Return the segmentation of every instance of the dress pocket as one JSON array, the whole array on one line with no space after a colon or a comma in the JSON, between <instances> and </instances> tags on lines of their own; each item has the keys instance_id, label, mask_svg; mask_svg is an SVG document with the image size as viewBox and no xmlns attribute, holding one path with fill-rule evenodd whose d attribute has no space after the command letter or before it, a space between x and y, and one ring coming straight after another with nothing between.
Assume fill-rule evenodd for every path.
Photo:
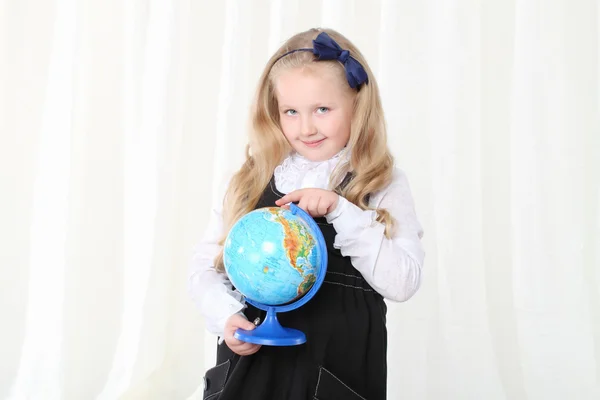
<instances>
[{"instance_id":1,"label":"dress pocket","mask_svg":"<svg viewBox=\"0 0 600 400\"><path fill-rule=\"evenodd\" d=\"M367 400L357 393L328 370L320 366L318 380L316 389L315 391L314 400Z\"/></svg>"},{"instance_id":2,"label":"dress pocket","mask_svg":"<svg viewBox=\"0 0 600 400\"><path fill-rule=\"evenodd\" d=\"M206 371L204 378L204 387L203 400L218 400L220 394L223 390L228 377L231 362L228 360Z\"/></svg>"}]
</instances>

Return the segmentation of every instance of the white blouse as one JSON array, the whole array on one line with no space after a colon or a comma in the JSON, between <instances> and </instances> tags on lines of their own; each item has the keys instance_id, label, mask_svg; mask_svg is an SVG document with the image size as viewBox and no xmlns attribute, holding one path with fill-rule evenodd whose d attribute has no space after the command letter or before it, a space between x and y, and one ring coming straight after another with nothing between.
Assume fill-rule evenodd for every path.
<instances>
[{"instance_id":1,"label":"white blouse","mask_svg":"<svg viewBox=\"0 0 600 400\"><path fill-rule=\"evenodd\" d=\"M396 221L396 228L393 238L387 239L384 235L384 225L376 221L376 211L361 209L341 196L335 209L325 216L337 232L334 243L344 256L349 256L353 265L370 285L385 298L399 302L408 300L420 286L421 272L425 254L420 240L424 232L416 216L414 204L406 176L401 170L395 169L391 184L370 196L369 205L374 208L383 208L389 211ZM238 292L232 290L232 285L225 274L215 271L213 260L222 248L218 243L223 231L221 211L222 201L222 196L212 211L208 227L203 238L197 246L192 259L188 287L191 297L205 319L207 330L222 337L226 320L233 314L241 312L245 306L243 296ZM328 189L330 175L337 164L344 159L339 154L324 162L312 162L295 153L287 157L274 171L276 189L284 194L301 188L317 188Z\"/></svg>"}]
</instances>

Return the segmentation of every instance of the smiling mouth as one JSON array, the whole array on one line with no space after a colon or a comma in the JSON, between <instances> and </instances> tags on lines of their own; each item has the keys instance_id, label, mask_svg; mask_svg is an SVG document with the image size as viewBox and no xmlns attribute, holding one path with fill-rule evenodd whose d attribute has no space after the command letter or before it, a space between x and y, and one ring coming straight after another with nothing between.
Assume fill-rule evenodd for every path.
<instances>
[{"instance_id":1,"label":"smiling mouth","mask_svg":"<svg viewBox=\"0 0 600 400\"><path fill-rule=\"evenodd\" d=\"M303 141L303 144L309 147L316 147L320 145L325 139L324 137L323 139L322 139L315 141L311 141L309 142Z\"/></svg>"}]
</instances>

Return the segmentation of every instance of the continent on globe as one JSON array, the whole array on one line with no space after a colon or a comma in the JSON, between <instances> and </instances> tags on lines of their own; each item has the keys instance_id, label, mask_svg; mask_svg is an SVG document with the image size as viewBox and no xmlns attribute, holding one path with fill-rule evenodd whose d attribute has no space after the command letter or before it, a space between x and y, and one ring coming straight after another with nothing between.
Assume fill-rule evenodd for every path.
<instances>
[{"instance_id":1,"label":"continent on globe","mask_svg":"<svg viewBox=\"0 0 600 400\"><path fill-rule=\"evenodd\" d=\"M305 224L300 223L296 220L287 220L282 212L282 208L272 208L268 210L273 213L276 220L283 226L284 232L284 238L283 245L292 266L304 275L303 265L297 265L297 260L300 259L306 260L315 245L315 241L313 237L307 230ZM305 275L304 280L298 288L298 296L304 294L314 283L316 279L314 274L310 273Z\"/></svg>"}]
</instances>

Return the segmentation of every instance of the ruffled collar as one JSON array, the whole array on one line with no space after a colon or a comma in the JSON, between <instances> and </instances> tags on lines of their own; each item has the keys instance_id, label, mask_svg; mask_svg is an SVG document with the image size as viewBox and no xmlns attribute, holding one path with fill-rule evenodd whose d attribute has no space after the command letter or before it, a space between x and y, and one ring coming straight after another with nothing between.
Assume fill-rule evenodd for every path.
<instances>
[{"instance_id":1,"label":"ruffled collar","mask_svg":"<svg viewBox=\"0 0 600 400\"><path fill-rule=\"evenodd\" d=\"M311 188L329 189L329 180L333 171L339 163L347 160L347 153L344 149L328 160L324 161L312 161L307 159L298 153L294 152L287 156L279 166L277 166L274 172L275 184L278 190L283 193L288 193L298 189Z\"/></svg>"}]
</instances>

